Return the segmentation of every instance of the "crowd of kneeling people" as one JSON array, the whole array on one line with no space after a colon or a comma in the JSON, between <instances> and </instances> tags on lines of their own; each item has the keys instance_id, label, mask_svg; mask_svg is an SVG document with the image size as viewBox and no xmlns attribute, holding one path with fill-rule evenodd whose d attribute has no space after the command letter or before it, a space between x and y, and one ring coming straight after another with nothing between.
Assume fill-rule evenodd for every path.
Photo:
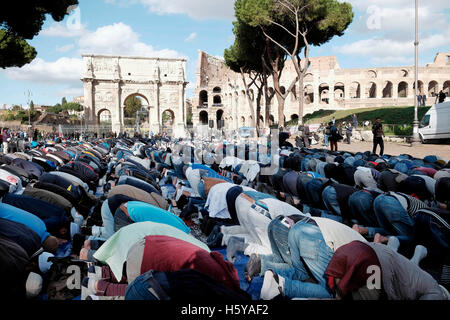
<instances>
[{"instance_id":1,"label":"crowd of kneeling people","mask_svg":"<svg viewBox=\"0 0 450 320\"><path fill-rule=\"evenodd\" d=\"M323 149L294 148L281 136L280 147L277 154L266 155L258 151L253 160L248 146L198 141L189 142L167 138L159 139L128 138L100 139L79 142L62 139L31 143L25 151L0 156L0 274L3 279L1 296L8 299L155 300L218 300L251 301L251 296L241 288L241 281L252 282L255 277L264 277L259 299L450 300L450 163L435 156L418 159L408 155L393 156L364 153L331 152ZM233 263L240 254L249 257L244 274L240 276ZM218 252L225 247L226 255Z\"/></svg>"}]
</instances>

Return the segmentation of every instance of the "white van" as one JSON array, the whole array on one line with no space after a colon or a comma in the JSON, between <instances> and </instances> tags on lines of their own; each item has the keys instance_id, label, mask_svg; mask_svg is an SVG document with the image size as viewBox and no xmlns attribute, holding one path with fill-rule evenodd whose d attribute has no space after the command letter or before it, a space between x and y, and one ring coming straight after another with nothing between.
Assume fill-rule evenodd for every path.
<instances>
[{"instance_id":1,"label":"white van","mask_svg":"<svg viewBox=\"0 0 450 320\"><path fill-rule=\"evenodd\" d=\"M419 135L422 143L426 143L431 140L450 139L450 101L439 104L434 105L425 115L421 122L419 126Z\"/></svg>"}]
</instances>

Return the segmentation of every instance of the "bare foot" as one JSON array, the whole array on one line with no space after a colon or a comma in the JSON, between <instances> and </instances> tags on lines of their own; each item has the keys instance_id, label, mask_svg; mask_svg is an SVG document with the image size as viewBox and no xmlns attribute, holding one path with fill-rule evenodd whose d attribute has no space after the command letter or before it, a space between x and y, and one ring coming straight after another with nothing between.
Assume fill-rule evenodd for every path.
<instances>
[{"instance_id":1,"label":"bare foot","mask_svg":"<svg viewBox=\"0 0 450 320\"><path fill-rule=\"evenodd\" d=\"M359 234L364 235L368 235L368 229L364 227L360 227L360 226L356 224L354 225L353 225L352 229L358 232Z\"/></svg>"},{"instance_id":2,"label":"bare foot","mask_svg":"<svg viewBox=\"0 0 450 320\"><path fill-rule=\"evenodd\" d=\"M82 248L84 249L81 249L79 257L80 260L88 260L88 249Z\"/></svg>"},{"instance_id":3,"label":"bare foot","mask_svg":"<svg viewBox=\"0 0 450 320\"><path fill-rule=\"evenodd\" d=\"M374 243L376 243L387 244L389 240L389 238L381 235L382 234L377 233L374 238Z\"/></svg>"},{"instance_id":4,"label":"bare foot","mask_svg":"<svg viewBox=\"0 0 450 320\"><path fill-rule=\"evenodd\" d=\"M84 248L88 250L92 249L91 248L91 244L90 240L86 240L84 243L83 249Z\"/></svg>"}]
</instances>

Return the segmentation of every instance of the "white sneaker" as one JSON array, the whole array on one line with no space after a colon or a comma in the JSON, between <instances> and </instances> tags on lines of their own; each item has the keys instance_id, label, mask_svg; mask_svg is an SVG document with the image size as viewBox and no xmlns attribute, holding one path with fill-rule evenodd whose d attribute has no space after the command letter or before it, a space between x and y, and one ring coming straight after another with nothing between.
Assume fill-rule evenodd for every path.
<instances>
[{"instance_id":1,"label":"white sneaker","mask_svg":"<svg viewBox=\"0 0 450 320\"><path fill-rule=\"evenodd\" d=\"M281 294L283 294L284 288L284 284L285 280L284 278L279 276L272 271L270 270L269 270L265 272L264 278L264 282L261 290L260 297L263 300L271 300L277 296Z\"/></svg>"}]
</instances>

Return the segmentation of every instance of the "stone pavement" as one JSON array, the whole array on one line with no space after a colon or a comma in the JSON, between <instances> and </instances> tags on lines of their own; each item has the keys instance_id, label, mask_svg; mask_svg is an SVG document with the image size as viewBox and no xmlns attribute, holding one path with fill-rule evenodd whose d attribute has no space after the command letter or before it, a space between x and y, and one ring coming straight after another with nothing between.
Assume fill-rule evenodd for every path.
<instances>
[{"instance_id":1,"label":"stone pavement","mask_svg":"<svg viewBox=\"0 0 450 320\"><path fill-rule=\"evenodd\" d=\"M384 153L390 155L396 156L402 154L408 154L418 158L423 158L428 155L435 155L440 157L447 161L450 160L450 145L442 144L420 144L415 147L411 147L410 144L403 143L385 142L385 148ZM342 142L338 143L338 151L347 151L355 153L358 152L372 151L373 146L372 142L353 141L350 145ZM323 148L321 143L318 145L312 147ZM377 153L379 153L379 146L377 149Z\"/></svg>"}]
</instances>

